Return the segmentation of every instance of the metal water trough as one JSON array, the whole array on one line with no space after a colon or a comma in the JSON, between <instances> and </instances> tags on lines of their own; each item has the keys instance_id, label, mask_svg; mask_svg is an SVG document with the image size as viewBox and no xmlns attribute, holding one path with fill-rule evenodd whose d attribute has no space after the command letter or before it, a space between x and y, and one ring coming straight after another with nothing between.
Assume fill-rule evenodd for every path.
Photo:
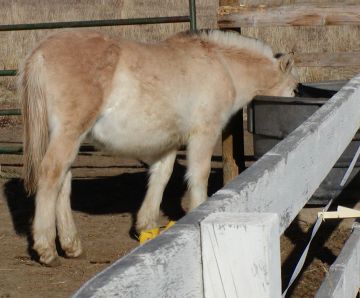
<instances>
[{"instance_id":1,"label":"metal water trough","mask_svg":"<svg viewBox=\"0 0 360 298\"><path fill-rule=\"evenodd\" d=\"M309 117L332 96L345 85L347 81L328 81L323 82L304 84L300 85L298 94L294 98L278 97L257 97L248 108L248 130L254 135L254 156L256 161L288 135ZM332 198L337 196L341 191L340 182L356 151L360 140L360 132L358 132L353 139L345 151L336 163L326 178L322 183L309 202L311 204L324 204ZM357 164L347 184L357 175L360 169L360 164Z\"/></svg>"}]
</instances>

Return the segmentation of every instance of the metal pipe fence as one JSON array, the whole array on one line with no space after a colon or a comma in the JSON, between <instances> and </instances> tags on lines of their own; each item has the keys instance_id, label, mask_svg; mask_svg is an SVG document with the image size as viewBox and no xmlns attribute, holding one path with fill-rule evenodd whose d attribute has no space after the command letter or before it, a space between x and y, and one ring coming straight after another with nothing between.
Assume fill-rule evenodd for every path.
<instances>
[{"instance_id":1,"label":"metal pipe fence","mask_svg":"<svg viewBox=\"0 0 360 298\"><path fill-rule=\"evenodd\" d=\"M33 23L27 24L20 24L0 25L0 31L15 31L32 30L55 29L73 28L94 27L117 26L140 25L158 24L175 23L190 23L190 30L195 31L197 27L196 18L196 4L195 0L189 0L189 15L183 16L154 17L148 18L137 18L121 19L99 20L76 21L58 22ZM0 76L15 76L18 70L0 70Z\"/></svg>"}]
</instances>

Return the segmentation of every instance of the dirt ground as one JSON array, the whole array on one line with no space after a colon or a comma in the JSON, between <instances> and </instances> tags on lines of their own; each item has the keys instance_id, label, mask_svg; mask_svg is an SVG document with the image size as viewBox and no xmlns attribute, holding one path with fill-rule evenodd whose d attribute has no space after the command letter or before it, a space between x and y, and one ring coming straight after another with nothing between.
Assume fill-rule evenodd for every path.
<instances>
[{"instance_id":1,"label":"dirt ground","mask_svg":"<svg viewBox=\"0 0 360 298\"><path fill-rule=\"evenodd\" d=\"M91 277L139 245L132 235L133 218L141 203L146 187L147 174L145 166L136 161L113 157L97 152L80 154L73 167L72 204L76 223L84 246L85 254L79 259L71 259L61 258L61 266L54 268L45 267L36 262L36 256L31 248L31 222L34 211L34 199L26 198L20 177L22 164L20 155L0 155L1 172L0 179L0 298L15 297L68 297ZM323 226L313 243L304 271L287 297L313 297L331 264L336 258L350 233L351 222L331 222ZM309 236L308 232L319 208L305 208L281 239L281 250L283 282L286 283ZM165 215L163 221L169 218L176 219L183 215L180 200L184 190L183 176L185 168L184 154L180 152L171 181L166 191L162 208ZM19 145L21 138L21 123L15 118L0 117L0 145ZM214 159L209 186L209 195L222 186L221 156L220 146L218 146ZM356 190L343 194L351 205L357 201Z\"/></svg>"}]
</instances>

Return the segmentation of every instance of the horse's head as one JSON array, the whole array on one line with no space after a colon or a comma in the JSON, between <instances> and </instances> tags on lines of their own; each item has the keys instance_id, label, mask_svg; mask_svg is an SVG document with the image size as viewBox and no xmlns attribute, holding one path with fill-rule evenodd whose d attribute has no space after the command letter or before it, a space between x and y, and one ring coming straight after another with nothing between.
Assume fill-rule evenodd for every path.
<instances>
[{"instance_id":1,"label":"horse's head","mask_svg":"<svg viewBox=\"0 0 360 298\"><path fill-rule=\"evenodd\" d=\"M271 78L269 78L268 84L269 84L267 89L262 91L264 92L260 95L276 96L293 97L298 84L298 80L295 71L293 67L294 64L293 53L287 54L276 54L274 58L275 58L275 72Z\"/></svg>"}]
</instances>

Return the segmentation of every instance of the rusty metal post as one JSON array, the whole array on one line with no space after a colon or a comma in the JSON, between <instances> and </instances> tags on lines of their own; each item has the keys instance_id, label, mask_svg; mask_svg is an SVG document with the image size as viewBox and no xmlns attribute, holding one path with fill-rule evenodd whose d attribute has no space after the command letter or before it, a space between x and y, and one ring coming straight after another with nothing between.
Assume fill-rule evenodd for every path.
<instances>
[{"instance_id":1,"label":"rusty metal post","mask_svg":"<svg viewBox=\"0 0 360 298\"><path fill-rule=\"evenodd\" d=\"M223 167L223 181L224 185L236 177L240 173L245 170L244 142L243 121L243 111L242 108L239 112L234 115L223 132L222 139L222 145ZM236 31L241 33L241 28L231 28L232 31Z\"/></svg>"},{"instance_id":2,"label":"rusty metal post","mask_svg":"<svg viewBox=\"0 0 360 298\"><path fill-rule=\"evenodd\" d=\"M245 169L244 146L243 119L243 110L240 110L231 120L223 132L222 139L222 145L223 167L223 183L225 184L233 179L241 172Z\"/></svg>"},{"instance_id":3,"label":"rusty metal post","mask_svg":"<svg viewBox=\"0 0 360 298\"><path fill-rule=\"evenodd\" d=\"M190 26L190 31L195 31L197 30L196 15L196 4L195 0L189 0L189 8Z\"/></svg>"}]
</instances>

